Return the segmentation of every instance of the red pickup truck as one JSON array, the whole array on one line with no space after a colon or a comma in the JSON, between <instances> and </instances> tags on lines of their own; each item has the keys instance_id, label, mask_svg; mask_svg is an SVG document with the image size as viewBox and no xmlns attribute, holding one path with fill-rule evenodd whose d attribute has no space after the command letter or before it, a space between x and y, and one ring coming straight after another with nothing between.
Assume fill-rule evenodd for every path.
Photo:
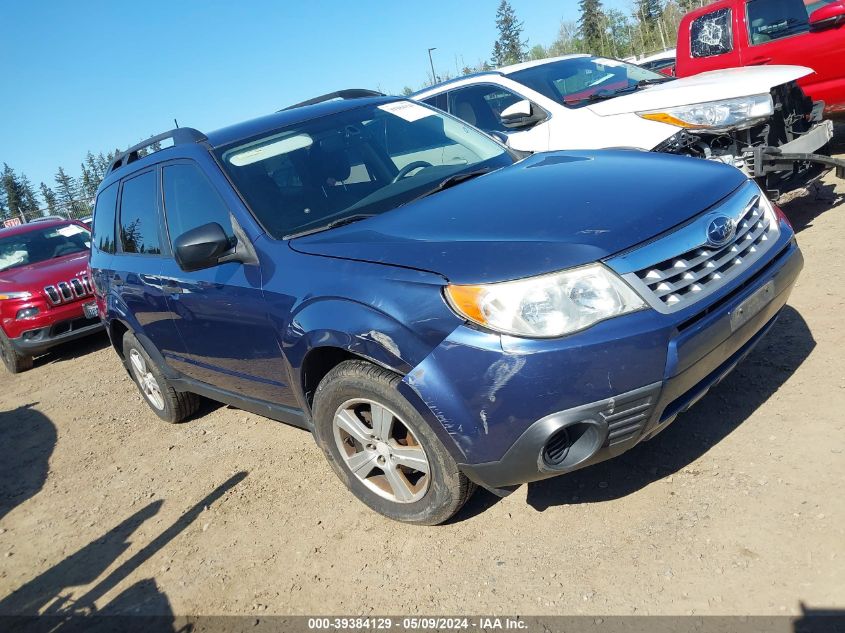
<instances>
[{"instance_id":1,"label":"red pickup truck","mask_svg":"<svg viewBox=\"0 0 845 633\"><path fill-rule=\"evenodd\" d=\"M678 35L676 73L679 78L707 71L732 67L768 64L805 66L816 72L797 81L805 93L815 101L824 101L826 114L845 114L845 0L720 0L686 14L681 22Z\"/></svg>"},{"instance_id":2,"label":"red pickup truck","mask_svg":"<svg viewBox=\"0 0 845 633\"><path fill-rule=\"evenodd\" d=\"M92 293L93 289L87 269L91 238L89 229L82 223L59 220L49 220L0 229L0 359L12 374L32 368L33 357L42 354L55 345L97 332L102 328Z\"/></svg>"}]
</instances>

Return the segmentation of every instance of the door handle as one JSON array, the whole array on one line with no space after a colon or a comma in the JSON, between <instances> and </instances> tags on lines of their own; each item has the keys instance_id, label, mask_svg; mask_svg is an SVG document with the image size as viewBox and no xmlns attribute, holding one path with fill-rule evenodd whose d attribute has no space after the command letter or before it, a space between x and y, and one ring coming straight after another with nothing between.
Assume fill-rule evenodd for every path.
<instances>
[{"instance_id":1,"label":"door handle","mask_svg":"<svg viewBox=\"0 0 845 633\"><path fill-rule=\"evenodd\" d=\"M750 60L748 65L762 65L770 63L773 60L769 57L758 57Z\"/></svg>"}]
</instances>

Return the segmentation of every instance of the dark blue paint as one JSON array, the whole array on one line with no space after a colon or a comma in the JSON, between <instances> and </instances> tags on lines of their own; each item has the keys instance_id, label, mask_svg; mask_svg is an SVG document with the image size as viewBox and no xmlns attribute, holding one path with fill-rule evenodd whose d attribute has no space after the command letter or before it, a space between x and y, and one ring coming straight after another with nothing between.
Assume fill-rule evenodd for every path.
<instances>
[{"instance_id":1,"label":"dark blue paint","mask_svg":"<svg viewBox=\"0 0 845 633\"><path fill-rule=\"evenodd\" d=\"M481 331L464 323L446 304L442 292L447 281L464 283L525 277L605 259L615 254L617 266L635 265L619 253L681 225L723 199L745 181L737 170L718 164L664 155L625 151L542 154L360 223L286 242L265 235L203 145L179 145L149 156L109 176L103 186L146 167L182 157L196 161L212 180L256 251L258 265L230 263L194 273L184 273L170 256L148 257L92 252L91 265L108 324L118 320L163 356L168 374L198 380L231 393L309 411L302 370L309 354L324 348L341 349L402 374L399 391L416 407L460 463L475 464L500 459L529 425L550 413L613 396L654 383L664 383L664 407L709 375L772 321L786 298L800 267L800 255L784 222L778 246L710 301L715 303L757 274L756 281L681 333L678 327L704 306L694 306L669 316L646 310L604 322L575 335L552 340L528 340ZM327 116L352 105L331 103L273 115L208 135L211 144L224 144L312 116ZM728 312L769 279L778 281L778 298L766 311L735 334L730 331ZM785 253L775 265L769 265L777 252Z\"/></svg>"}]
</instances>

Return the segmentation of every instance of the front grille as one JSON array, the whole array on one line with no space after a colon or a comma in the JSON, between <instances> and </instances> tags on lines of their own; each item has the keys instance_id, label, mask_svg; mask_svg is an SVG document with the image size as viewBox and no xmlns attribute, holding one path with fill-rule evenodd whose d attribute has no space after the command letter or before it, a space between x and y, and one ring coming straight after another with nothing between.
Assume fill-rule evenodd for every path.
<instances>
[{"instance_id":1,"label":"front grille","mask_svg":"<svg viewBox=\"0 0 845 633\"><path fill-rule=\"evenodd\" d=\"M662 312L676 312L717 291L750 267L774 244L779 233L778 220L756 186L747 185L725 203L682 228L678 232L639 249L636 253L636 262L647 262L650 249L654 250L658 260L645 266L641 265L624 276L652 306ZM709 242L707 231L714 218L726 218L732 221L736 231L726 244L715 247ZM678 254L670 252L673 241L688 246ZM691 249L688 244L696 244Z\"/></svg>"},{"instance_id":2,"label":"front grille","mask_svg":"<svg viewBox=\"0 0 845 633\"><path fill-rule=\"evenodd\" d=\"M91 282L87 275L82 275L66 281L62 281L44 288L44 291L51 304L56 305L91 295L93 290Z\"/></svg>"},{"instance_id":3,"label":"front grille","mask_svg":"<svg viewBox=\"0 0 845 633\"><path fill-rule=\"evenodd\" d=\"M651 415L655 402L656 393L621 401L617 401L599 414L608 425L608 434L607 445L614 445L628 440L639 434Z\"/></svg>"}]
</instances>

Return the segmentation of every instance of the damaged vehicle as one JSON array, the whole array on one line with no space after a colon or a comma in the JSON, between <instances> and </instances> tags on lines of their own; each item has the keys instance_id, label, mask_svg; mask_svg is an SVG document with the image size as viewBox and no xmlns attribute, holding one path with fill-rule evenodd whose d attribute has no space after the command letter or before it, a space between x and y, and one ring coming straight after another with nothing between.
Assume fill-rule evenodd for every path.
<instances>
[{"instance_id":1,"label":"damaged vehicle","mask_svg":"<svg viewBox=\"0 0 845 633\"><path fill-rule=\"evenodd\" d=\"M116 159L97 194L90 262L98 308L115 350L150 408L166 422L179 422L197 413L200 395L310 430L338 478L366 505L392 519L419 524L438 524L456 513L478 484L504 495L519 484L556 476L614 457L657 434L730 372L769 330L789 297L803 261L788 220L755 183L727 165L655 153L618 150L543 153L524 158L451 115L413 101L388 97L340 98L338 94L206 134L182 127L131 148ZM149 147L167 139L173 146L144 154Z\"/></svg>"},{"instance_id":2,"label":"damaged vehicle","mask_svg":"<svg viewBox=\"0 0 845 633\"><path fill-rule=\"evenodd\" d=\"M824 103L809 100L795 81L814 72L801 66L769 66L718 70L676 80L623 61L583 55L570 55L551 59L526 62L445 82L416 93L413 98L442 109L505 141L514 149L531 152L568 149L631 148L710 159L735 166L775 195L804 184L832 167L845 178L845 161L831 158L826 148L833 135L833 122L823 119Z\"/></svg>"}]
</instances>

